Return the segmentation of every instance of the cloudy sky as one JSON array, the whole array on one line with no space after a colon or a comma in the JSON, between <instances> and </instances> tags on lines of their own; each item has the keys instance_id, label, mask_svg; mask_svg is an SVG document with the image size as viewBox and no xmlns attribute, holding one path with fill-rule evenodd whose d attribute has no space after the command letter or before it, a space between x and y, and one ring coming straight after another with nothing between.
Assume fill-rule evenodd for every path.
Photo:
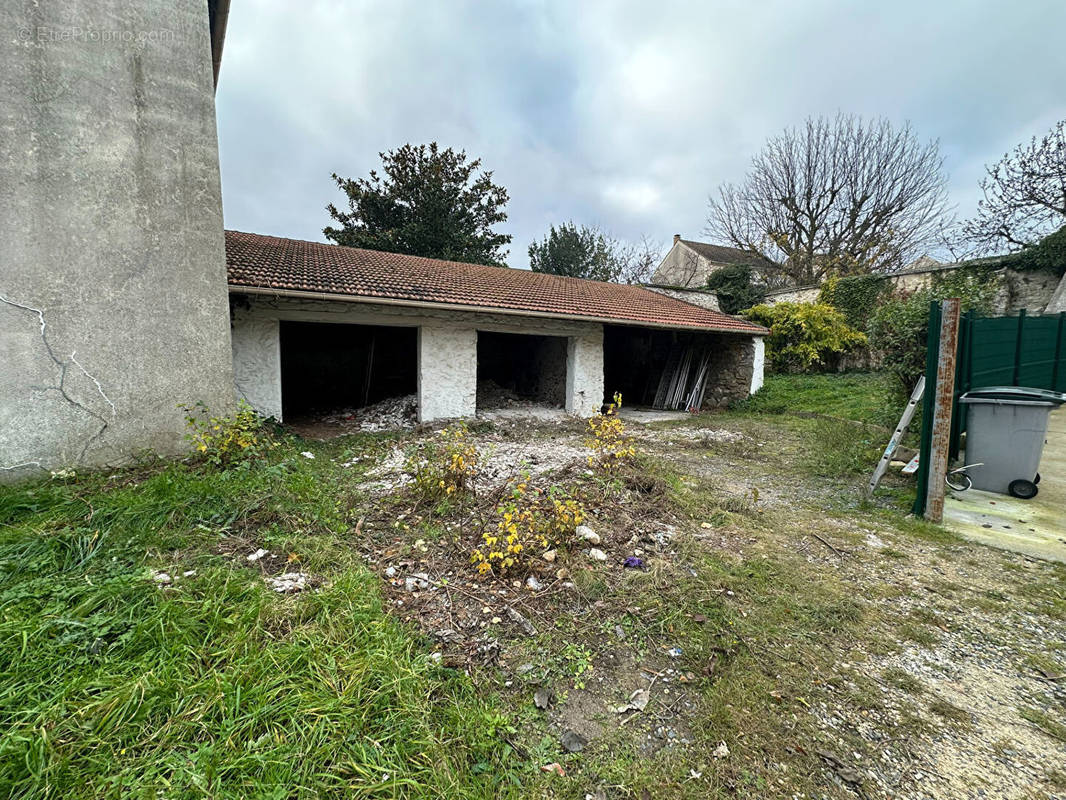
<instances>
[{"instance_id":1,"label":"cloudy sky","mask_svg":"<svg viewBox=\"0 0 1066 800\"><path fill-rule=\"evenodd\" d=\"M551 224L567 220L600 225L623 239L639 240L643 234L665 244L674 232L698 239L705 224L707 196L722 182L739 180L766 137L811 115L847 112L910 123L922 139L940 139L951 195L961 216L973 212L984 164L1066 116L1066 4L1059 0L1005 0L861 2L857 0L609 1L589 0L240 0L232 4L217 102L226 226L241 230L322 241L326 203L343 201L329 174L360 177L379 165L378 151L435 140L479 157L511 194L505 231L513 235L509 263L527 267L526 247Z\"/></svg>"}]
</instances>

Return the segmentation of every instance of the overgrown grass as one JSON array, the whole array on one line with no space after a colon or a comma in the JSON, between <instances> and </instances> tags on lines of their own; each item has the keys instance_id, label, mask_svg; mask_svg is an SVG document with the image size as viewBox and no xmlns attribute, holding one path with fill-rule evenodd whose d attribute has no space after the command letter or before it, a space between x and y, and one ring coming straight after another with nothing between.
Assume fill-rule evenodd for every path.
<instances>
[{"instance_id":1,"label":"overgrown grass","mask_svg":"<svg viewBox=\"0 0 1066 800\"><path fill-rule=\"evenodd\" d=\"M314 462L287 445L261 463L222 471L174 463L126 473L113 480L94 474L69 483L50 481L0 490L0 752L0 795L19 797L504 797L514 781L503 735L508 722L489 694L477 692L463 675L437 666L416 636L383 612L376 578L355 562L336 559L361 499L327 457L338 447L323 446ZM240 554L224 555L226 542L266 536L306 550L306 569L318 571L329 583L314 593L293 597L273 594ZM150 572L164 567L177 579L161 587Z\"/></svg>"},{"instance_id":2,"label":"overgrown grass","mask_svg":"<svg viewBox=\"0 0 1066 800\"><path fill-rule=\"evenodd\" d=\"M864 373L855 372L835 374L767 374L764 386L758 393L739 404L738 409L756 413L779 414L797 412L822 415L887 427L894 427L903 409L895 383L889 374L876 372Z\"/></svg>"}]
</instances>

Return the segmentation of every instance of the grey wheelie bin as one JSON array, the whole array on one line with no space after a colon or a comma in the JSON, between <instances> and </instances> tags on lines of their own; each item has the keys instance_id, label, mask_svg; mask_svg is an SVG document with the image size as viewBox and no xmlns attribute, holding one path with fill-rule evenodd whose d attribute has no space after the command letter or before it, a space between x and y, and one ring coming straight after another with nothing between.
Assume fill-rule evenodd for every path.
<instances>
[{"instance_id":1,"label":"grey wheelie bin","mask_svg":"<svg viewBox=\"0 0 1066 800\"><path fill-rule=\"evenodd\" d=\"M1038 470L1047 433L1049 413L1056 407L1066 402L1066 394L1047 390L1021 387L985 387L965 393L959 400L968 408L965 461L969 464L981 464L966 469L974 488L1030 499L1037 494Z\"/></svg>"}]
</instances>

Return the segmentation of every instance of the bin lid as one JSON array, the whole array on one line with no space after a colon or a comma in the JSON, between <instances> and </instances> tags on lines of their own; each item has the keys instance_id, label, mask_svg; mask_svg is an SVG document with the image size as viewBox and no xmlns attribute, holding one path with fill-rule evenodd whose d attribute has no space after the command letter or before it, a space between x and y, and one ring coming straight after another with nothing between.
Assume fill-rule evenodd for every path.
<instances>
[{"instance_id":1,"label":"bin lid","mask_svg":"<svg viewBox=\"0 0 1066 800\"><path fill-rule=\"evenodd\" d=\"M1057 405L1066 403L1066 394L1046 389L1012 386L993 386L974 389L960 396L960 402L1004 401L1038 402L1049 403Z\"/></svg>"}]
</instances>

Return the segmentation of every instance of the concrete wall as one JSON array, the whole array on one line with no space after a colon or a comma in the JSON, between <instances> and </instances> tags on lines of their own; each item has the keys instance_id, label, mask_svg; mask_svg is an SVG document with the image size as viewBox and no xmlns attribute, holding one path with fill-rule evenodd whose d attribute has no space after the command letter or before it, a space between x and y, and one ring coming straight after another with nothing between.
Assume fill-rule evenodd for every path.
<instances>
[{"instance_id":1,"label":"concrete wall","mask_svg":"<svg viewBox=\"0 0 1066 800\"><path fill-rule=\"evenodd\" d=\"M0 478L11 479L45 469L121 462L143 448L170 454L182 449L184 425L178 404L202 400L214 410L225 411L232 401L232 377L208 12L205 0L102 0L47 3L13 0L0 4L0 360Z\"/></svg>"},{"instance_id":2,"label":"concrete wall","mask_svg":"<svg viewBox=\"0 0 1066 800\"><path fill-rule=\"evenodd\" d=\"M418 348L418 418L420 422L454 418L472 417L476 414L477 374L477 329L453 325L423 325L419 327Z\"/></svg>"},{"instance_id":3,"label":"concrete wall","mask_svg":"<svg viewBox=\"0 0 1066 800\"><path fill-rule=\"evenodd\" d=\"M572 415L584 417L592 416L600 410L604 400L603 331L603 327L600 325L582 334L569 337L567 354L566 411Z\"/></svg>"},{"instance_id":4,"label":"concrete wall","mask_svg":"<svg viewBox=\"0 0 1066 800\"><path fill-rule=\"evenodd\" d=\"M566 408L572 415L589 416L599 409L603 400L603 326L599 324L540 318L379 305L354 302L305 300L279 297L239 296L234 301L232 342L236 394L252 404L260 413L282 419L279 320L419 327L419 420L426 421L471 416L476 412L477 330L565 337L567 341Z\"/></svg>"},{"instance_id":5,"label":"concrete wall","mask_svg":"<svg viewBox=\"0 0 1066 800\"><path fill-rule=\"evenodd\" d=\"M251 314L250 310L237 308L233 313L232 336L232 354L236 396L252 405L261 415L282 420L280 331L279 319Z\"/></svg>"}]
</instances>

